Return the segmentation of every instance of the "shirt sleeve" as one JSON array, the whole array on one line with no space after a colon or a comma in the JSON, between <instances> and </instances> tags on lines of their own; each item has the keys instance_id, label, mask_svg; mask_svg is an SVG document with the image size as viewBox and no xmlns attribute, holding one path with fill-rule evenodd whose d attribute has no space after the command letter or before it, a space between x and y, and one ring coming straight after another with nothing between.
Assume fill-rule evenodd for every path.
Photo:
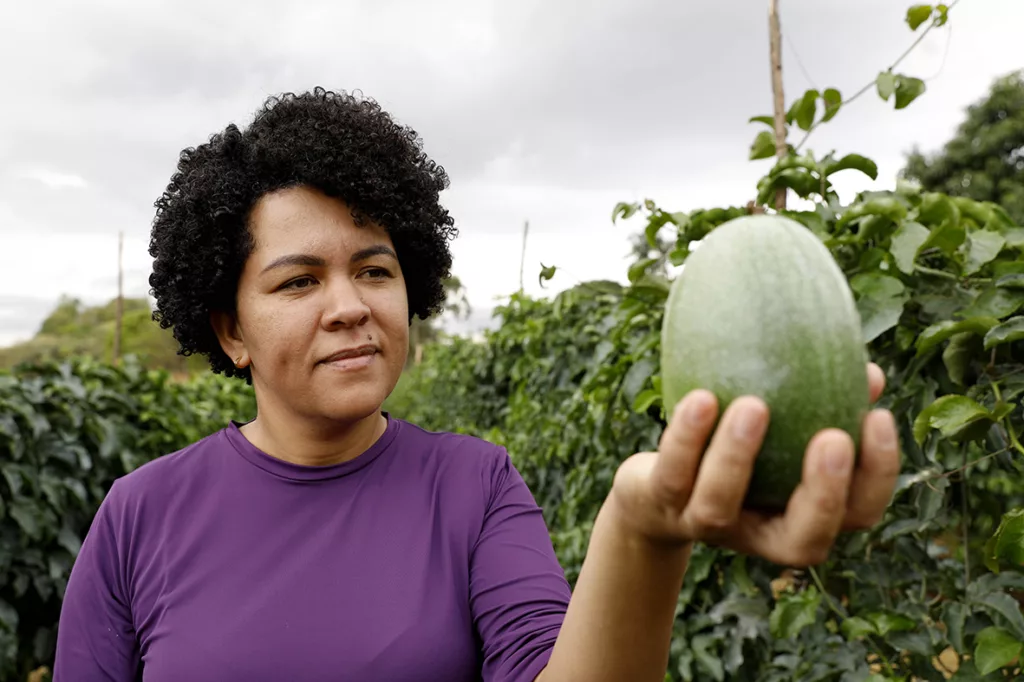
<instances>
[{"instance_id":1,"label":"shirt sleeve","mask_svg":"<svg viewBox=\"0 0 1024 682\"><path fill-rule=\"evenodd\" d=\"M97 511L71 572L62 604L58 627L53 682L135 682L141 678L140 655L125 589L118 547L118 520L115 483Z\"/></svg>"},{"instance_id":2,"label":"shirt sleeve","mask_svg":"<svg viewBox=\"0 0 1024 682\"><path fill-rule=\"evenodd\" d=\"M505 450L500 448L500 457L492 474L491 495L483 520L482 529L471 554L470 567L470 605L483 647L482 682L532 682L547 664L570 600L571 590L555 554L541 509Z\"/></svg>"}]
</instances>

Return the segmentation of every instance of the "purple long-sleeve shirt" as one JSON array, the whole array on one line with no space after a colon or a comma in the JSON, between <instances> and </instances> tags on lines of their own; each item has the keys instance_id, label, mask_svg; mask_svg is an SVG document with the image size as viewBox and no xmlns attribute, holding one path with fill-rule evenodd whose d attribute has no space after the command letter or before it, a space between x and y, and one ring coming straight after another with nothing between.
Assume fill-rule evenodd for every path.
<instances>
[{"instance_id":1,"label":"purple long-sleeve shirt","mask_svg":"<svg viewBox=\"0 0 1024 682\"><path fill-rule=\"evenodd\" d=\"M186 448L146 464L113 484L94 521L70 576L59 624L54 682L281 682L288 679L303 682L530 682L547 663L571 595L535 500L503 449L473 437L428 431L390 416L387 431L370 449L351 461L327 467L302 467L272 457L252 446L234 424Z\"/></svg>"}]
</instances>

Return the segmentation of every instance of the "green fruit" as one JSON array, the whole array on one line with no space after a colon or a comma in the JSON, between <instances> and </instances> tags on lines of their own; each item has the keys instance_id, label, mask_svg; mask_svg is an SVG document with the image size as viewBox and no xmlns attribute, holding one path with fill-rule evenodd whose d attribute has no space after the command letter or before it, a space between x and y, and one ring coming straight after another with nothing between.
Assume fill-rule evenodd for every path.
<instances>
[{"instance_id":1,"label":"green fruit","mask_svg":"<svg viewBox=\"0 0 1024 682\"><path fill-rule=\"evenodd\" d=\"M785 506L802 477L804 454L811 438L822 429L836 427L849 433L859 448L861 423L870 406L866 364L868 359L861 329L861 320L846 278L823 243L800 223L774 215L752 215L731 220L712 231L686 261L683 270L671 286L662 327L661 380L666 415L685 394L698 387L712 391L718 399L721 414L732 400L744 394L761 397L770 409L770 423L749 484L746 506L777 511Z\"/></svg>"}]
</instances>

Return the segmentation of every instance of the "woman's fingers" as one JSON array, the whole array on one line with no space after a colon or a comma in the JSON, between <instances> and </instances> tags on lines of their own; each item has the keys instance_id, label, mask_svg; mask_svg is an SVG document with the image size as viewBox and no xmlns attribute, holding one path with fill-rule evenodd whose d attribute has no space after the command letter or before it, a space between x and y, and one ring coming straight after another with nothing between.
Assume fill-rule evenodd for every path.
<instances>
[{"instance_id":1,"label":"woman's fingers","mask_svg":"<svg viewBox=\"0 0 1024 682\"><path fill-rule=\"evenodd\" d=\"M713 392L698 389L687 394L676 406L666 428L662 434L651 471L652 483L660 501L668 505L677 506L680 510L686 505L708 440L715 426L718 412L718 404Z\"/></svg>"},{"instance_id":2,"label":"woman's fingers","mask_svg":"<svg viewBox=\"0 0 1024 682\"><path fill-rule=\"evenodd\" d=\"M868 365L868 376L870 401L873 403L879 399L884 391L886 384L886 380L884 372L876 363L870 362Z\"/></svg>"},{"instance_id":3,"label":"woman's fingers","mask_svg":"<svg viewBox=\"0 0 1024 682\"><path fill-rule=\"evenodd\" d=\"M891 500L900 470L900 459L897 430L891 412L883 409L874 409L864 420L861 439L861 450L858 465L854 471L844 529L851 530L869 528L880 521Z\"/></svg>"},{"instance_id":4,"label":"woman's fingers","mask_svg":"<svg viewBox=\"0 0 1024 682\"><path fill-rule=\"evenodd\" d=\"M799 567L818 564L826 559L844 523L854 450L852 439L843 430L827 429L817 434L812 440L806 452L801 483L794 492L782 516L768 517L748 512L737 527L734 547L743 552L756 554L778 564Z\"/></svg>"},{"instance_id":5,"label":"woman's fingers","mask_svg":"<svg viewBox=\"0 0 1024 682\"><path fill-rule=\"evenodd\" d=\"M745 396L731 402L715 432L701 462L689 501L684 514L684 521L698 537L711 538L733 527L739 520L755 460L762 444L769 420L768 408L760 398Z\"/></svg>"}]
</instances>

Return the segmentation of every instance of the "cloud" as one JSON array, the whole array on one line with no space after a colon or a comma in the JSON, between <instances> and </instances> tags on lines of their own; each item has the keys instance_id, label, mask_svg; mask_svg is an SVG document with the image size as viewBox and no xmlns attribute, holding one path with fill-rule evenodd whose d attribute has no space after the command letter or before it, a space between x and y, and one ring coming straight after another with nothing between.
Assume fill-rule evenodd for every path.
<instances>
[{"instance_id":1,"label":"cloud","mask_svg":"<svg viewBox=\"0 0 1024 682\"><path fill-rule=\"evenodd\" d=\"M6 5L0 28L0 61L18 66L0 71L0 90L6 94L0 122L0 294L25 292L53 302L63 292L110 298L118 231L125 232L131 291L144 293L153 205L175 170L179 153L233 122L245 124L268 95L320 85L364 92L423 135L426 149L453 177L445 198L460 226L455 267L473 300L485 305L518 287L521 223L531 221L525 281L529 292L540 262L563 267L551 290L573 285L572 276L623 278L628 235L640 225L610 225L613 204L650 197L674 211L747 202L770 161L749 163L746 154L757 129L747 118L771 112L766 9L762 0L724 0L702 3L626 0L545 2L482 0L307 2L287 6L267 0L55 1ZM928 79L925 97L898 113L869 90L809 140L808 149L864 153L879 162L877 182L849 173L836 179L844 199L865 188L890 186L910 147L937 148L952 134L966 105L983 95L993 77L1021 66L1018 27L1024 23L1024 5L1017 0L957 4L946 28L932 32L899 68ZM794 0L783 4L785 89L790 101L808 87L837 87L848 97L899 56L915 38L902 20L907 6L886 0L847 3ZM45 313L18 308L28 329Z\"/></svg>"},{"instance_id":2,"label":"cloud","mask_svg":"<svg viewBox=\"0 0 1024 682\"><path fill-rule=\"evenodd\" d=\"M54 307L55 301L47 297L39 297L0 293L0 348L30 339L35 334L42 319L40 312L45 317Z\"/></svg>"},{"instance_id":3,"label":"cloud","mask_svg":"<svg viewBox=\"0 0 1024 682\"><path fill-rule=\"evenodd\" d=\"M88 187L88 182L79 175L72 173L67 173L41 168L30 168L20 172L17 177L38 182L52 189L69 188L83 188Z\"/></svg>"}]
</instances>

